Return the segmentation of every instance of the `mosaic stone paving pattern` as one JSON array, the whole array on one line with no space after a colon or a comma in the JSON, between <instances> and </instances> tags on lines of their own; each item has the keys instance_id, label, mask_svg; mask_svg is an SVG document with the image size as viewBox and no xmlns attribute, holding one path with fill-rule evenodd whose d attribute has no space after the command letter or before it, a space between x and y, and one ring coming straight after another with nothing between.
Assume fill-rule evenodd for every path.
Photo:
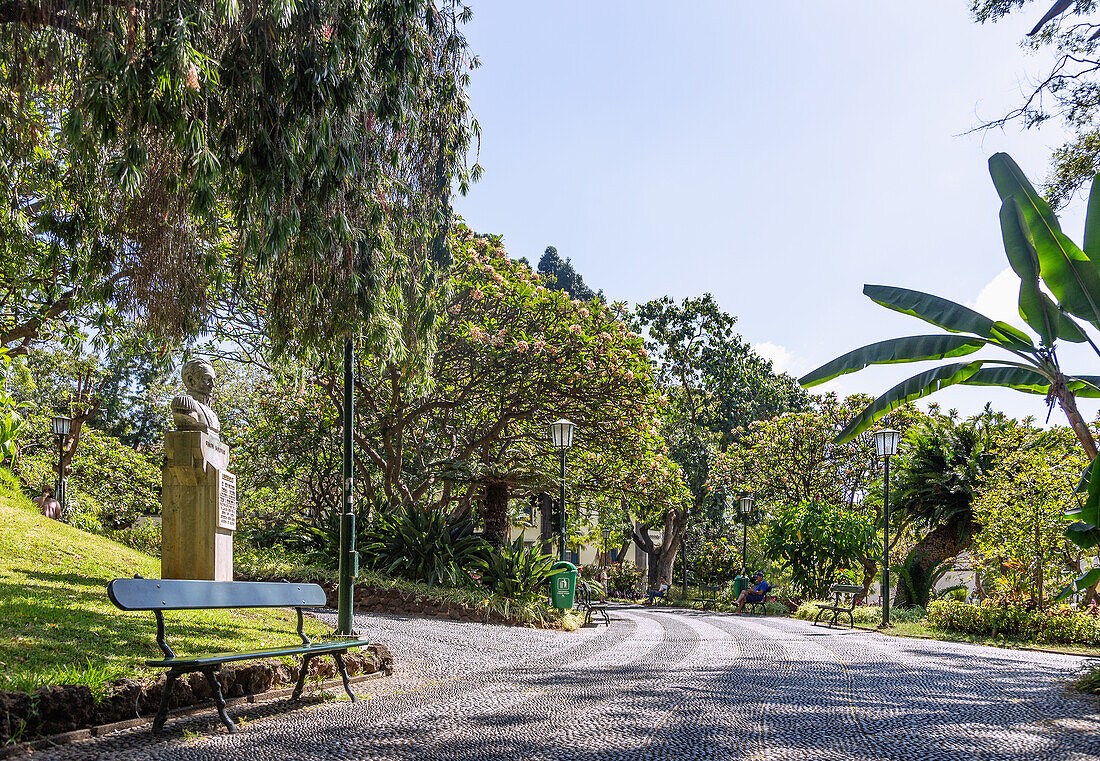
<instances>
[{"instance_id":1,"label":"mosaic stone paving pattern","mask_svg":"<svg viewBox=\"0 0 1100 761\"><path fill-rule=\"evenodd\" d=\"M170 720L163 736L153 737L145 727L34 754L33 759L152 759L265 761L269 759L568 759L576 761L658 759L898 759L904 761L951 759L1100 759L1100 703L1068 693L1060 685L1085 662L1076 657L888 637L858 630L832 630L792 619L733 616L704 612L627 607L612 610L613 624L571 634L395 616L358 616L359 630L394 650L398 672L393 677L357 684L360 702L335 701L296 707L284 701L231 707L230 714L242 722L241 734L228 736L213 712Z\"/></svg>"}]
</instances>

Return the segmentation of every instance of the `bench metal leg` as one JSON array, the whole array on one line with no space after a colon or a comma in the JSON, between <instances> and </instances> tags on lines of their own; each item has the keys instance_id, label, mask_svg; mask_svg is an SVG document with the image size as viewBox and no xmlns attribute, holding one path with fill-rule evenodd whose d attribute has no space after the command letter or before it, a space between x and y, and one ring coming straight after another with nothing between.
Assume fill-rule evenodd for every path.
<instances>
[{"instance_id":1,"label":"bench metal leg","mask_svg":"<svg viewBox=\"0 0 1100 761\"><path fill-rule=\"evenodd\" d=\"M344 686L346 692L352 702L357 702L357 698L350 688L349 678L343 657L343 653L334 651L333 656Z\"/></svg>"},{"instance_id":2,"label":"bench metal leg","mask_svg":"<svg viewBox=\"0 0 1100 761\"><path fill-rule=\"evenodd\" d=\"M174 669L170 669L166 675L166 680L163 688L157 712L155 716L152 728L153 732L159 732L163 727L166 720L169 701L176 681L181 672L179 672Z\"/></svg>"},{"instance_id":3,"label":"bench metal leg","mask_svg":"<svg viewBox=\"0 0 1100 761\"><path fill-rule=\"evenodd\" d=\"M219 715L221 719L226 726L229 734L234 734L238 733L238 729L227 713L226 706L216 668L211 667L203 670L211 687Z\"/></svg>"},{"instance_id":4,"label":"bench metal leg","mask_svg":"<svg viewBox=\"0 0 1100 761\"><path fill-rule=\"evenodd\" d=\"M296 686L292 694L292 700L296 701L300 699L308 672L309 663L313 656L310 654L305 654L303 657L299 675Z\"/></svg>"}]
</instances>

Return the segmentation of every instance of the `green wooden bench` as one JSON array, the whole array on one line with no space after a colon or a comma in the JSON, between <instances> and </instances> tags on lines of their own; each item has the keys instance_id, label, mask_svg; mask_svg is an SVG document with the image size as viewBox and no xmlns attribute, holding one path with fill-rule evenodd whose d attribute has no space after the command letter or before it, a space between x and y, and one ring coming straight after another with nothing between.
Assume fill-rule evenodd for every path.
<instances>
[{"instance_id":1,"label":"green wooden bench","mask_svg":"<svg viewBox=\"0 0 1100 761\"><path fill-rule=\"evenodd\" d=\"M170 696L179 675L199 671L204 673L211 687L219 715L231 734L237 732L237 728L226 712L225 703L217 673L225 663L264 658L302 655L302 663L292 699L298 700L302 692L311 659L323 655L332 655L351 701L355 701L343 657L349 649L369 644L365 639L349 638L312 642L304 632L303 608L326 606L326 594L318 584L274 582L226 582L191 580L136 579L114 579L107 586L108 596L118 608L129 611L153 611L157 626L157 642L164 654L164 658L145 661L148 667L168 669L157 713L153 723L153 732L159 731L165 723ZM226 609L271 608L295 608L297 612L297 632L302 644L252 650L245 652L224 652L185 656L177 655L166 642L164 611Z\"/></svg>"},{"instance_id":2,"label":"green wooden bench","mask_svg":"<svg viewBox=\"0 0 1100 761\"><path fill-rule=\"evenodd\" d=\"M863 586L838 584L831 587L830 592L835 595L835 603L831 605L821 605L814 621L814 625L818 624L823 615L832 612L831 626L836 626L841 615L845 614L849 616L850 624L854 629L854 608L863 600L864 594ZM841 598L847 596L847 602L842 603Z\"/></svg>"},{"instance_id":3,"label":"green wooden bench","mask_svg":"<svg viewBox=\"0 0 1100 761\"><path fill-rule=\"evenodd\" d=\"M709 607L713 608L717 604L716 595L719 588L716 586L699 586L700 595L689 600L693 607L695 603L701 603L703 611Z\"/></svg>"}]
</instances>

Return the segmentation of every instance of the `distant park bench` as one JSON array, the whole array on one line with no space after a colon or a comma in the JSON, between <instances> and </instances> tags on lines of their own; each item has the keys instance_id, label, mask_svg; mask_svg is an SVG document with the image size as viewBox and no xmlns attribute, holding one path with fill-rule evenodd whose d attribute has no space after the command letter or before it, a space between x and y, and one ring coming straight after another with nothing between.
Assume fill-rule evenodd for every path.
<instances>
[{"instance_id":1,"label":"distant park bench","mask_svg":"<svg viewBox=\"0 0 1100 761\"><path fill-rule=\"evenodd\" d=\"M841 615L845 614L849 616L850 624L854 629L854 609L862 600L864 596L864 590L863 586L838 584L831 587L830 592L835 595L835 603L831 605L820 605L818 613L813 622L816 626L824 614L832 612L832 620L830 625L836 626ZM842 596L848 596L847 602L841 603Z\"/></svg>"},{"instance_id":2,"label":"distant park bench","mask_svg":"<svg viewBox=\"0 0 1100 761\"><path fill-rule=\"evenodd\" d=\"M699 586L700 593L699 596L690 599L690 603L694 606L695 603L702 603L702 609L705 610L709 607L713 608L717 604L716 595L718 591L718 586Z\"/></svg>"},{"instance_id":3,"label":"distant park bench","mask_svg":"<svg viewBox=\"0 0 1100 761\"><path fill-rule=\"evenodd\" d=\"M601 595L596 587L583 579L578 579L578 585L576 599L576 605L585 612L584 627L592 622L594 613L602 615L605 625L611 625L608 613L608 604L605 596Z\"/></svg>"},{"instance_id":4,"label":"distant park bench","mask_svg":"<svg viewBox=\"0 0 1100 761\"><path fill-rule=\"evenodd\" d=\"M159 731L165 723L170 696L177 678L183 674L199 671L204 673L211 687L220 717L231 734L238 730L227 714L225 703L217 673L224 663L263 658L302 655L302 663L292 700L300 699L311 659L323 655L332 655L348 695L354 701L343 656L349 649L367 645L368 641L348 638L313 643L304 632L303 607L324 607L327 595L319 585L282 582L230 582L146 579L138 577L131 579L115 579L108 584L107 593L113 603L124 611L152 611L156 617L158 643L165 658L146 661L148 667L168 669L157 713L153 723L153 732ZM166 642L164 611L263 608L295 608L297 612L297 632L302 644L252 650L245 652L227 652L186 656L177 655Z\"/></svg>"}]
</instances>

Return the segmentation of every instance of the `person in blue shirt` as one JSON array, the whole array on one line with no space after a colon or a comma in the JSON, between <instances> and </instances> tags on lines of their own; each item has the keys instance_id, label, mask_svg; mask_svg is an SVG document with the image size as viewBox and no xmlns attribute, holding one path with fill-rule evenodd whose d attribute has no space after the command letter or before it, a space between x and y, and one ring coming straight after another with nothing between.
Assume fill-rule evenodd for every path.
<instances>
[{"instance_id":1,"label":"person in blue shirt","mask_svg":"<svg viewBox=\"0 0 1100 761\"><path fill-rule=\"evenodd\" d=\"M739 596L737 602L737 615L741 614L746 603L764 602L766 594L772 586L764 580L764 575L761 571L757 571L753 577L752 586L742 591Z\"/></svg>"}]
</instances>

